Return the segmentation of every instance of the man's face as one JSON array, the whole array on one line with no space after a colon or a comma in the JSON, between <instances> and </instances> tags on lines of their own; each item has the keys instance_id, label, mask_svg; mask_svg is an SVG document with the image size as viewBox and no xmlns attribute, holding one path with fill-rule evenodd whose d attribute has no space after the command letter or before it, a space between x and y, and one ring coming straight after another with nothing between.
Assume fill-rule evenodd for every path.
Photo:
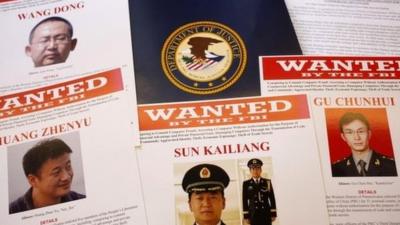
<instances>
[{"instance_id":1,"label":"man's face","mask_svg":"<svg viewBox=\"0 0 400 225\"><path fill-rule=\"evenodd\" d=\"M38 26L34 32L32 38L31 42L25 49L26 54L31 57L34 63L35 67L39 67L44 66L65 62L68 57L69 53L75 48L77 41L76 39L71 39L68 29L68 25L61 21L48 21Z\"/></svg>"},{"instance_id":2,"label":"man's face","mask_svg":"<svg viewBox=\"0 0 400 225\"><path fill-rule=\"evenodd\" d=\"M50 159L46 161L42 166L38 172L38 175L29 174L28 179L33 189L42 195L47 196L54 199L64 196L70 192L71 183L73 178L73 170L71 166L70 153L66 153L55 159Z\"/></svg>"},{"instance_id":3,"label":"man's face","mask_svg":"<svg viewBox=\"0 0 400 225\"><path fill-rule=\"evenodd\" d=\"M341 135L342 139L347 143L352 150L357 152L361 152L365 151L369 149L369 140L371 136L371 132L363 122L359 120L355 120L351 122L342 126L343 133L342 131Z\"/></svg>"},{"instance_id":4,"label":"man's face","mask_svg":"<svg viewBox=\"0 0 400 225\"><path fill-rule=\"evenodd\" d=\"M250 171L252 178L259 178L261 175L262 170L261 167L252 167L251 166Z\"/></svg>"},{"instance_id":5,"label":"man's face","mask_svg":"<svg viewBox=\"0 0 400 225\"><path fill-rule=\"evenodd\" d=\"M189 205L190 209L193 213L196 222L201 225L204 224L217 224L220 220L222 211L225 207L225 199L221 192L198 192L200 193L193 192L189 200Z\"/></svg>"}]
</instances>

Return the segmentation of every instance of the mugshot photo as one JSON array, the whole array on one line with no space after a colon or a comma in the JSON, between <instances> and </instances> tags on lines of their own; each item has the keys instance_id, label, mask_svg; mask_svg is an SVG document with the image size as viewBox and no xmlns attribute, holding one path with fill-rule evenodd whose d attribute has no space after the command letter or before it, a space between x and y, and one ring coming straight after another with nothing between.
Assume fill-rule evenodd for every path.
<instances>
[{"instance_id":1,"label":"mugshot photo","mask_svg":"<svg viewBox=\"0 0 400 225\"><path fill-rule=\"evenodd\" d=\"M55 16L46 18L37 23L31 30L29 34L28 42L24 49L27 56L30 57L33 63L34 67L41 67L55 64L64 63L68 58L70 54L75 48L77 45L77 38L74 37L74 31L73 26L67 19L60 17Z\"/></svg>"},{"instance_id":2,"label":"mugshot photo","mask_svg":"<svg viewBox=\"0 0 400 225\"><path fill-rule=\"evenodd\" d=\"M41 17L30 20L19 21L13 25L12 29L8 29L6 33L3 37L4 41L0 45L3 55L3 59L0 63L0 72L4 75L0 77L1 84L15 84L24 85L33 81L31 80L39 81L43 79L48 79L49 73L53 75L58 71L70 67L80 61L79 58L83 58L81 48L78 44L77 34L86 28L81 25L77 30L73 23L78 18L73 18L61 16L50 16L48 17ZM3 76L7 74L13 74L13 76ZM78 52L77 49L79 49L79 54L75 54Z\"/></svg>"},{"instance_id":3,"label":"mugshot photo","mask_svg":"<svg viewBox=\"0 0 400 225\"><path fill-rule=\"evenodd\" d=\"M201 225L205 224L220 225L228 224L231 225L250 224L254 225L261 224L271 224L276 218L277 214L271 178L272 174L272 169L271 158L252 158L250 159L237 159L218 161L180 163L174 164L175 188L175 198L176 224L182 225L197 224Z\"/></svg>"},{"instance_id":4,"label":"mugshot photo","mask_svg":"<svg viewBox=\"0 0 400 225\"><path fill-rule=\"evenodd\" d=\"M78 131L53 137L11 146L7 149L8 171L9 197L9 213L12 214L54 205L86 198L84 178L81 155L80 138Z\"/></svg>"},{"instance_id":5,"label":"mugshot photo","mask_svg":"<svg viewBox=\"0 0 400 225\"><path fill-rule=\"evenodd\" d=\"M390 131L388 124L387 114L386 109L382 108L325 108L331 168L333 177L350 177L367 176L371 177L386 176L397 176L397 172L395 159Z\"/></svg>"}]
</instances>

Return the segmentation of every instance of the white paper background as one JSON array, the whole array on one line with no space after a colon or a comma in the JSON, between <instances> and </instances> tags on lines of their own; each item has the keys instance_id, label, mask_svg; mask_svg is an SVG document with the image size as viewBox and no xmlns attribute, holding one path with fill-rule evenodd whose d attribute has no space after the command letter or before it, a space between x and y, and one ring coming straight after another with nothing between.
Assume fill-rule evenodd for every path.
<instances>
[{"instance_id":1,"label":"white paper background","mask_svg":"<svg viewBox=\"0 0 400 225\"><path fill-rule=\"evenodd\" d=\"M129 215L133 218L131 221L137 224L144 224L145 218L135 151L134 150L134 144L131 139L133 132L132 127L126 122L130 115L124 108L124 101L114 101L106 104L94 106L88 112L65 118L61 120L47 122L33 127L23 127L27 130L32 129L39 129L45 127L86 117L91 117L92 125L79 129L81 145L81 156L82 160L84 181L86 188L86 198L82 200L70 202L14 214L8 216L8 196L7 185L8 181L7 168L7 163L16 163L14 162L7 162L7 152L13 149L1 146L0 157L0 161L5 162L1 164L1 168L0 181L5 191L0 194L0 211L4 224L38 224L44 217L39 216L21 221L22 217L59 209L69 206L73 206L73 209L66 212L62 212L52 215L52 217L57 217L59 222L79 217L83 217L124 207L136 206L136 209L129 211ZM116 93L115 96L123 97L123 93ZM118 112L118 120L109 115L117 115ZM9 133L16 133L15 129L6 132Z\"/></svg>"},{"instance_id":2,"label":"white paper background","mask_svg":"<svg viewBox=\"0 0 400 225\"><path fill-rule=\"evenodd\" d=\"M149 218L149 224L155 225L162 224L180 224L176 218L178 211L184 210L185 204L177 205L176 199L183 199L188 196L182 189L180 185L182 177L174 174L174 168L184 168L191 164L194 165L202 163L219 163L231 171L231 184L227 187L237 195L231 196L229 190L226 197L227 205L222 216L223 221L230 224L241 224L241 215L235 215L235 220L230 220L229 209L238 212L242 212L241 201L241 190L242 181L251 177L241 178L237 170L243 169L248 172L246 164L250 158L270 158L272 168L265 167L263 172L272 171L272 183L274 188L278 217L274 224L328 224L328 219L318 153L311 120L298 120L305 128L298 130L294 129L274 131L274 134L270 135L226 139L166 143L162 144L143 144L138 153L147 211ZM196 156L184 158L174 158L174 149L193 146L202 146L230 144L234 145L254 142L269 141L271 151L265 151L249 153L238 153L208 156ZM153 215L163 215L162 217Z\"/></svg>"}]
</instances>

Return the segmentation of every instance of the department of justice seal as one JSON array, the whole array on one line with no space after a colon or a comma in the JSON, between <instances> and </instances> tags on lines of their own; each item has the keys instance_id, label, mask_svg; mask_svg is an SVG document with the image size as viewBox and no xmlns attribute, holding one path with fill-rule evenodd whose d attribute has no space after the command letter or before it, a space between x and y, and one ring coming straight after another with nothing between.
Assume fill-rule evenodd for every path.
<instances>
[{"instance_id":1,"label":"department of justice seal","mask_svg":"<svg viewBox=\"0 0 400 225\"><path fill-rule=\"evenodd\" d=\"M166 40L162 49L161 57L162 67L165 74L170 81L177 87L186 92L205 95L212 94L225 90L236 82L243 72L247 61L247 54L245 46L239 35L234 31L228 27L219 23L208 21L201 21L184 25L173 32Z\"/></svg>"}]
</instances>

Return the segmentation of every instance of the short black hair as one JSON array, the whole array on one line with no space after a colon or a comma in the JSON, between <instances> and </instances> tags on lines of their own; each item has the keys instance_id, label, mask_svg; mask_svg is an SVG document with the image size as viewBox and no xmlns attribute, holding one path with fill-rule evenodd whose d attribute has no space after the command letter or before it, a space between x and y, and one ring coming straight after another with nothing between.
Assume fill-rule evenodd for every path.
<instances>
[{"instance_id":1,"label":"short black hair","mask_svg":"<svg viewBox=\"0 0 400 225\"><path fill-rule=\"evenodd\" d=\"M347 112L340 118L339 122L339 126L342 133L343 133L343 126L352 122L356 120L358 120L365 124L367 127L369 131L370 129L370 125L367 119L362 113L354 112Z\"/></svg>"},{"instance_id":2,"label":"short black hair","mask_svg":"<svg viewBox=\"0 0 400 225\"><path fill-rule=\"evenodd\" d=\"M25 175L28 176L29 174L38 175L38 172L44 163L48 160L57 158L67 153L68 154L72 153L71 149L65 142L60 139L48 139L40 142L35 145L27 151L23 158L23 167Z\"/></svg>"},{"instance_id":3,"label":"short black hair","mask_svg":"<svg viewBox=\"0 0 400 225\"><path fill-rule=\"evenodd\" d=\"M43 24L47 22L57 21L62 22L64 22L68 27L68 32L70 36L71 39L73 35L73 27L71 23L67 20L61 17L53 16L55 17L49 17L45 19L44 19L34 26L31 31L29 37L29 43L31 43L33 38L33 34L38 27Z\"/></svg>"}]
</instances>

